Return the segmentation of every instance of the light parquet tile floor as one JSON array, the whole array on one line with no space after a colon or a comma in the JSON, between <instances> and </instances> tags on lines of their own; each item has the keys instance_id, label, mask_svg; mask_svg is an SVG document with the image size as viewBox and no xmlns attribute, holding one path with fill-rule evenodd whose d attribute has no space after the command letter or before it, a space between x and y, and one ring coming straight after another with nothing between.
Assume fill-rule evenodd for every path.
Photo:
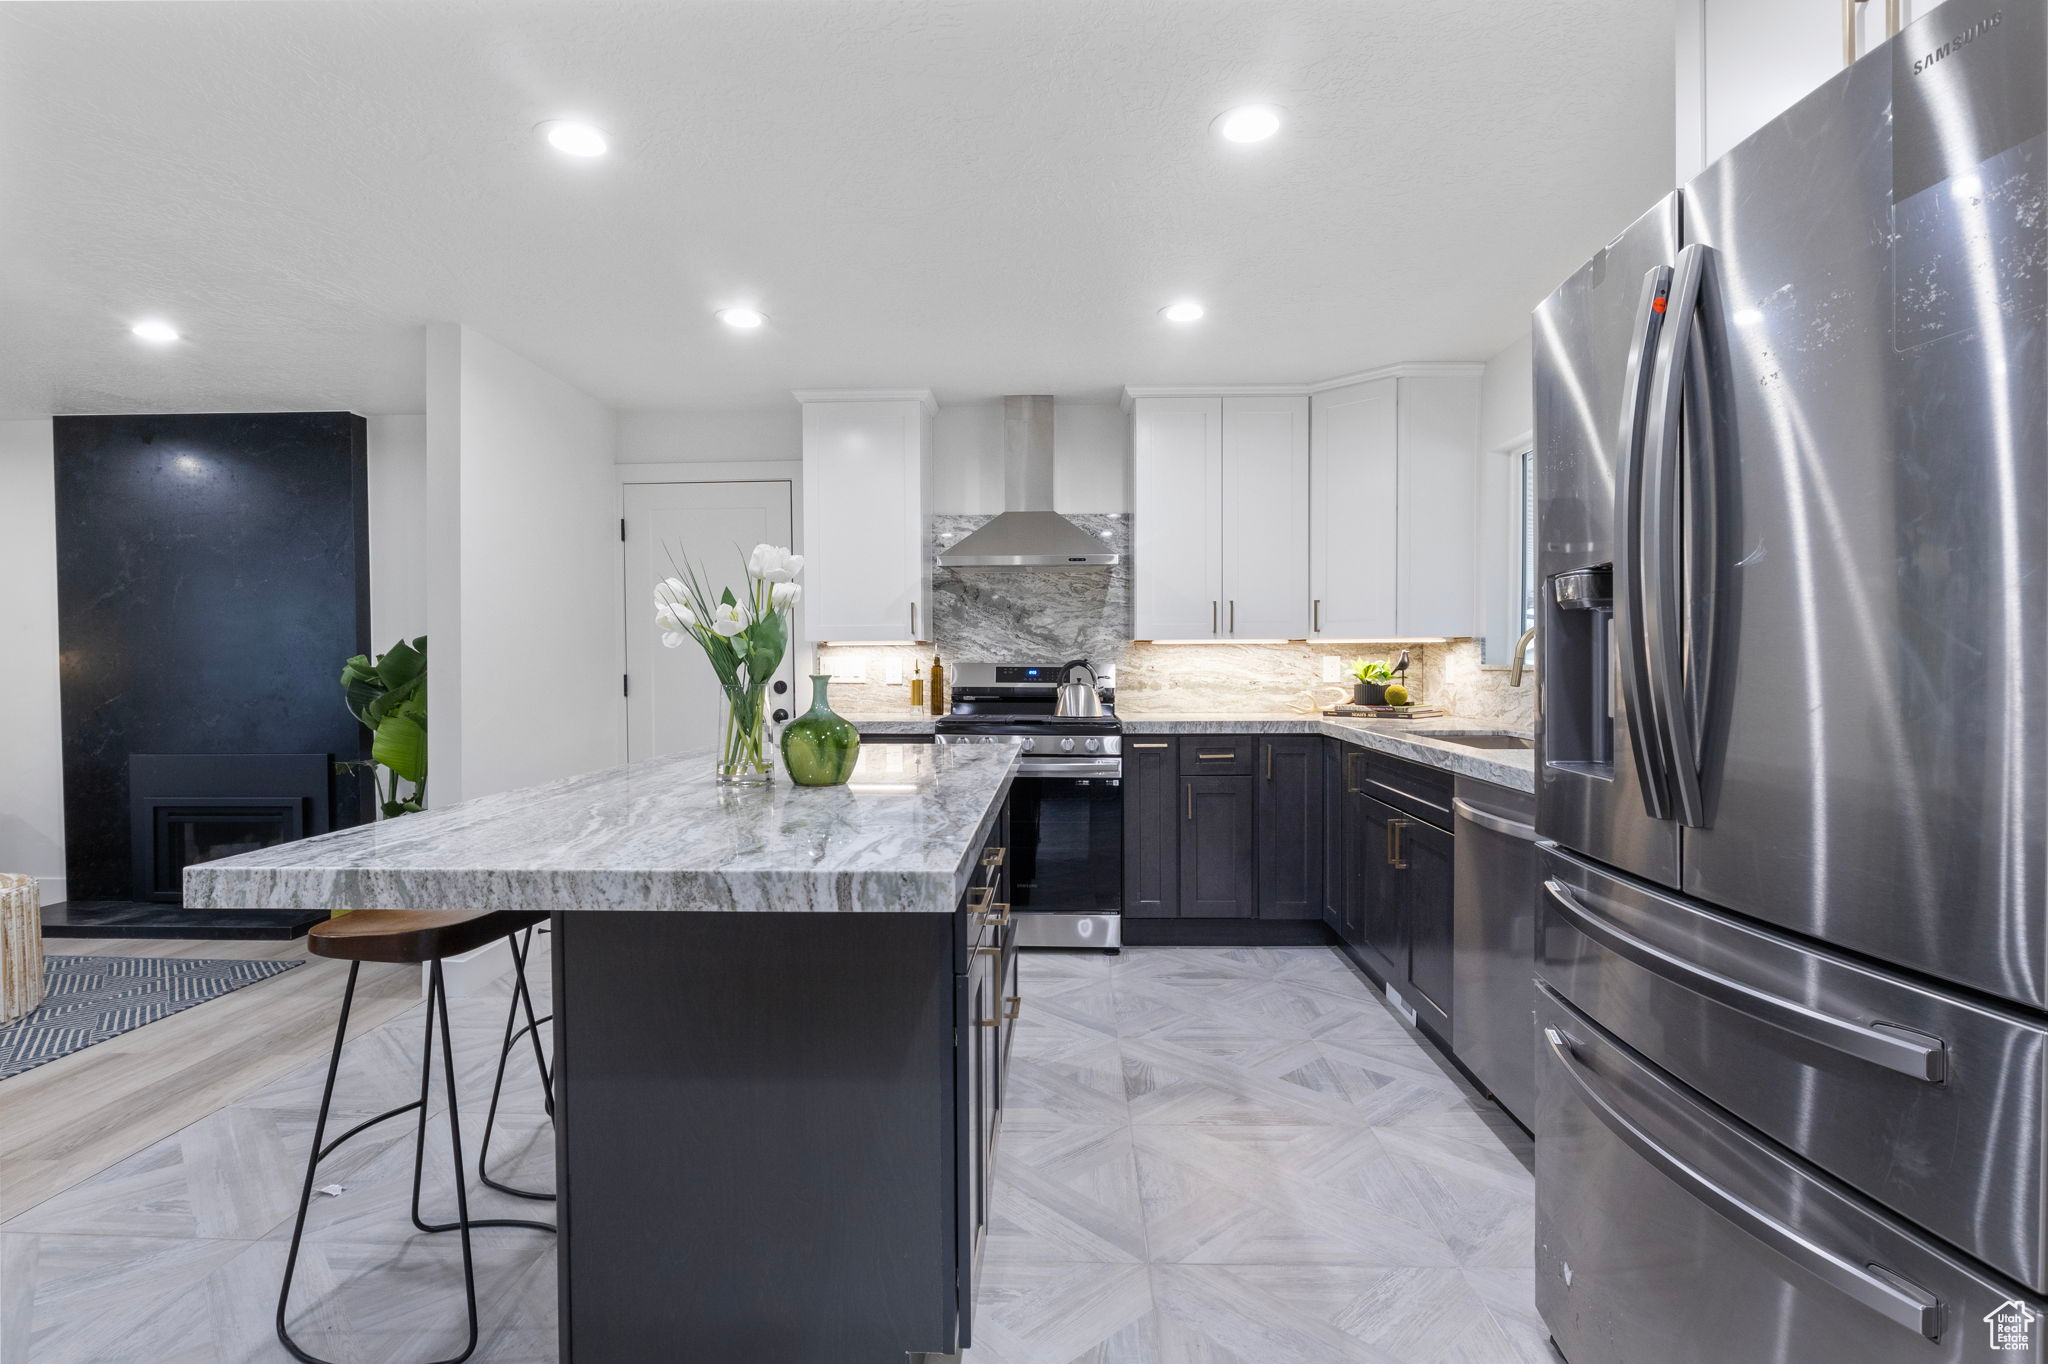
<instances>
[{"instance_id":1,"label":"light parquet tile floor","mask_svg":"<svg viewBox=\"0 0 2048 1364\"><path fill-rule=\"evenodd\" d=\"M1328 949L1149 948L1101 955L1028 953L973 1349L961 1364L1553 1364L1532 1300L1532 1187L1528 1139L1405 1027L1340 955ZM0 1226L0 1364L223 1363L282 1359L270 1321L324 1062L304 1066ZM335 1360L398 1364L450 1354L461 1338L459 1262L452 1237L407 1234L412 1130L399 1119L344 1148L322 1174L347 1192L316 1201L295 1299L293 1330L310 1348ZM521 1230L477 1233L482 1362L535 1364L556 1359L553 1239ZM337 1113L364 1115L411 1097L422 1017L417 1007L354 1042L337 1091ZM529 1067L514 1070L493 1163L516 1183L551 1187L552 1144ZM504 999L490 994L455 1004L463 1138L473 1163ZM430 1212L452 1203L443 1125L435 1122L427 1194ZM471 1179L469 1197L477 1216L532 1216L538 1208L487 1191Z\"/></svg>"}]
</instances>

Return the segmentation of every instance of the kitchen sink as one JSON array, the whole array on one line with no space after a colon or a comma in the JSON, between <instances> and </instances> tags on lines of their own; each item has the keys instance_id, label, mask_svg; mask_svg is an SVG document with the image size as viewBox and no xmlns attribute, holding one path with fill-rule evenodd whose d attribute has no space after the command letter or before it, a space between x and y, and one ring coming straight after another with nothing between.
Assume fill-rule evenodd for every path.
<instances>
[{"instance_id":1,"label":"kitchen sink","mask_svg":"<svg viewBox=\"0 0 2048 1364\"><path fill-rule=\"evenodd\" d=\"M1418 736L1481 749L1527 751L1533 751L1533 739L1520 735L1496 733L1458 732L1438 732L1418 735Z\"/></svg>"}]
</instances>

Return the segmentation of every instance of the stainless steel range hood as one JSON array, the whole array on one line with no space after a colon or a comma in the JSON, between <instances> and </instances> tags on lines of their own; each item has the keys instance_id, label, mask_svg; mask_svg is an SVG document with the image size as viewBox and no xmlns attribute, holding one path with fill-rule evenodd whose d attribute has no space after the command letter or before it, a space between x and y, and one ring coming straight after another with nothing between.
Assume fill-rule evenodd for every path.
<instances>
[{"instance_id":1,"label":"stainless steel range hood","mask_svg":"<svg viewBox=\"0 0 2048 1364\"><path fill-rule=\"evenodd\" d=\"M1004 398L1005 511L938 555L939 565L952 568L1081 567L1115 565L1120 559L1100 540L1053 510L1053 399L1048 396L1009 396Z\"/></svg>"}]
</instances>

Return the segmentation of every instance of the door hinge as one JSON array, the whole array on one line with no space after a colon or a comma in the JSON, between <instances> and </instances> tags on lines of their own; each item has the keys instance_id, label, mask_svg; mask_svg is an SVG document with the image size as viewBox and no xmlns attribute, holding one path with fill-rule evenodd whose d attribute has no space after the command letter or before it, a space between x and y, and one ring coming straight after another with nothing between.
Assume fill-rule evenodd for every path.
<instances>
[{"instance_id":1,"label":"door hinge","mask_svg":"<svg viewBox=\"0 0 2048 1364\"><path fill-rule=\"evenodd\" d=\"M630 697L630 679L629 675L622 675L622 695Z\"/></svg>"}]
</instances>

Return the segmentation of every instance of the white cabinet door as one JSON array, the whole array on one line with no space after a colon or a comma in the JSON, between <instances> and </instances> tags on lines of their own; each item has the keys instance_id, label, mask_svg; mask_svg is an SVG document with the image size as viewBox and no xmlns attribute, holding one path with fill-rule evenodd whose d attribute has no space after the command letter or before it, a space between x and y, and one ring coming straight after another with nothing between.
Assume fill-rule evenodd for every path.
<instances>
[{"instance_id":1,"label":"white cabinet door","mask_svg":"<svg viewBox=\"0 0 2048 1364\"><path fill-rule=\"evenodd\" d=\"M1139 639L1185 639L1217 636L1221 633L1223 589L1223 405L1217 397L1136 398L1133 404L1133 549L1132 582L1134 634Z\"/></svg>"},{"instance_id":2,"label":"white cabinet door","mask_svg":"<svg viewBox=\"0 0 2048 1364\"><path fill-rule=\"evenodd\" d=\"M803 405L805 608L807 635L814 641L875 642L930 639L929 567L926 546L931 424L927 408L917 399L805 401Z\"/></svg>"},{"instance_id":3,"label":"white cabinet door","mask_svg":"<svg viewBox=\"0 0 2048 1364\"><path fill-rule=\"evenodd\" d=\"M1222 398L1223 498L1223 634L1240 639L1303 638L1309 631L1308 551L1309 531L1309 404L1307 395L1233 395Z\"/></svg>"},{"instance_id":4,"label":"white cabinet door","mask_svg":"<svg viewBox=\"0 0 2048 1364\"><path fill-rule=\"evenodd\" d=\"M791 544L791 484L785 480L692 483L628 484L622 490L625 531L623 592L628 670L626 693L630 760L714 747L718 737L720 694L711 665L694 641L673 649L663 647L654 620L654 584L676 571L671 555L688 557L703 569L708 583L745 590L744 558L756 543ZM796 648L793 642L775 678L772 709L794 713Z\"/></svg>"},{"instance_id":5,"label":"white cabinet door","mask_svg":"<svg viewBox=\"0 0 2048 1364\"><path fill-rule=\"evenodd\" d=\"M1397 379L1383 379L1316 393L1312 401L1310 592L1311 637L1342 639L1392 638L1397 634L1397 511L1399 453L1397 441Z\"/></svg>"},{"instance_id":6,"label":"white cabinet door","mask_svg":"<svg viewBox=\"0 0 2048 1364\"><path fill-rule=\"evenodd\" d=\"M1402 638L1472 636L1479 633L1476 575L1478 508L1477 500L1480 378L1474 377L1402 377L1398 382L1398 507L1395 626Z\"/></svg>"}]
</instances>

